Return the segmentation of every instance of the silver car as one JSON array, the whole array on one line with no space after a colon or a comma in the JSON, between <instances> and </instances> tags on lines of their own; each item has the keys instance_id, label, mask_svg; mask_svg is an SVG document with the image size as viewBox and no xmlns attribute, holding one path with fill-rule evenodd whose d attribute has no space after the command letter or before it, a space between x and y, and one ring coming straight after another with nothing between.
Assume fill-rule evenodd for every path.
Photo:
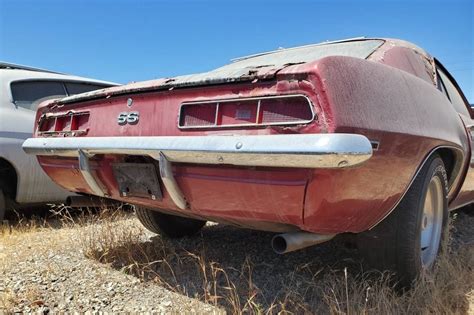
<instances>
[{"instance_id":1,"label":"silver car","mask_svg":"<svg viewBox=\"0 0 474 315\"><path fill-rule=\"evenodd\" d=\"M31 137L34 124L35 114L38 105L44 100L63 97L117 85L113 83L58 73L50 71L12 64L0 62L0 220L3 220L6 211L10 209L20 209L30 205L63 202L70 193L53 183L40 167L35 157L26 155L21 146L25 139Z\"/></svg>"}]
</instances>

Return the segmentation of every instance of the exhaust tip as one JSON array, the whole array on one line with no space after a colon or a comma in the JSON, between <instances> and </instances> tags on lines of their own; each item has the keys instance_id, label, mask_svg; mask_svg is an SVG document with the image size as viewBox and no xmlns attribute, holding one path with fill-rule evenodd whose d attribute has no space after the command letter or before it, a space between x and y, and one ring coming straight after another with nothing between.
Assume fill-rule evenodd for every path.
<instances>
[{"instance_id":1,"label":"exhaust tip","mask_svg":"<svg viewBox=\"0 0 474 315\"><path fill-rule=\"evenodd\" d=\"M273 251L278 254L283 254L287 252L288 246L286 239L281 235L275 235L272 239L271 243Z\"/></svg>"},{"instance_id":2,"label":"exhaust tip","mask_svg":"<svg viewBox=\"0 0 474 315\"><path fill-rule=\"evenodd\" d=\"M275 253L279 254L283 254L318 244L325 242L332 239L336 234L324 235L301 231L299 232L293 232L275 235L271 241L271 246Z\"/></svg>"}]
</instances>

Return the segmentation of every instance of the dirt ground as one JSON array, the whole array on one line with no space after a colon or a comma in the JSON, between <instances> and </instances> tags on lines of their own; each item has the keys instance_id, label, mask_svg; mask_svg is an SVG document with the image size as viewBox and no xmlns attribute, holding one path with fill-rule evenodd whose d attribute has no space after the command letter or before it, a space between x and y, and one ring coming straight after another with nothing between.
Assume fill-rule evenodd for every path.
<instances>
[{"instance_id":1,"label":"dirt ground","mask_svg":"<svg viewBox=\"0 0 474 315\"><path fill-rule=\"evenodd\" d=\"M5 226L0 234L0 312L63 312L67 311L142 312L266 313L288 312L299 313L350 313L351 309L374 314L384 310L405 312L404 305L390 306L396 300L398 304L408 303L406 298L392 297L385 302L378 294L388 295L382 288L361 277L363 265L357 249L342 238L323 244L285 255L274 254L269 245L273 234L213 224L209 224L196 236L179 240L164 239L145 230L132 213L122 213L108 217L94 214L89 216L64 216L59 220L55 218L25 219L10 226ZM461 265L474 261L474 216L461 210L453 215L452 256L461 251L467 252ZM442 288L457 295L447 310L474 314L474 283L468 281L460 290ZM366 307L348 307L365 300Z\"/></svg>"}]
</instances>

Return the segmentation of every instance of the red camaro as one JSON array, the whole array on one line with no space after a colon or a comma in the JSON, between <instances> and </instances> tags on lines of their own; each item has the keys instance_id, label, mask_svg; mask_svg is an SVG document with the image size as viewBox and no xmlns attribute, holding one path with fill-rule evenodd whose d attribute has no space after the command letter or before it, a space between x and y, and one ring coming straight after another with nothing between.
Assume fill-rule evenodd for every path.
<instances>
[{"instance_id":1,"label":"red camaro","mask_svg":"<svg viewBox=\"0 0 474 315\"><path fill-rule=\"evenodd\" d=\"M137 218L151 231L174 237L194 234L209 220L242 227L282 233L273 238L272 245L276 252L283 253L328 240L340 233L358 233L368 260L378 267L394 270L402 281L408 282L433 265L445 234L448 211L470 203L474 195L471 162L471 131L474 114L455 81L438 61L416 46L400 40L359 38L267 52L237 59L225 66L205 73L142 82L90 92L43 103L38 110L34 138L29 139L22 145L26 152L37 156L45 172L61 186L77 193L118 200L136 205Z\"/></svg>"}]
</instances>

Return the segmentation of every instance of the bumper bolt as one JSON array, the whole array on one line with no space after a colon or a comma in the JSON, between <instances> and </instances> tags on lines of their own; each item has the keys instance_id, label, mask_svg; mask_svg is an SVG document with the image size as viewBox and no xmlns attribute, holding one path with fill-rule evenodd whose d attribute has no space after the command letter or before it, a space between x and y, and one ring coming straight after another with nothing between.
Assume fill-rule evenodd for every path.
<instances>
[{"instance_id":1,"label":"bumper bolt","mask_svg":"<svg viewBox=\"0 0 474 315\"><path fill-rule=\"evenodd\" d=\"M235 146L237 150L238 149L241 149L243 145L241 142L237 142Z\"/></svg>"}]
</instances>

